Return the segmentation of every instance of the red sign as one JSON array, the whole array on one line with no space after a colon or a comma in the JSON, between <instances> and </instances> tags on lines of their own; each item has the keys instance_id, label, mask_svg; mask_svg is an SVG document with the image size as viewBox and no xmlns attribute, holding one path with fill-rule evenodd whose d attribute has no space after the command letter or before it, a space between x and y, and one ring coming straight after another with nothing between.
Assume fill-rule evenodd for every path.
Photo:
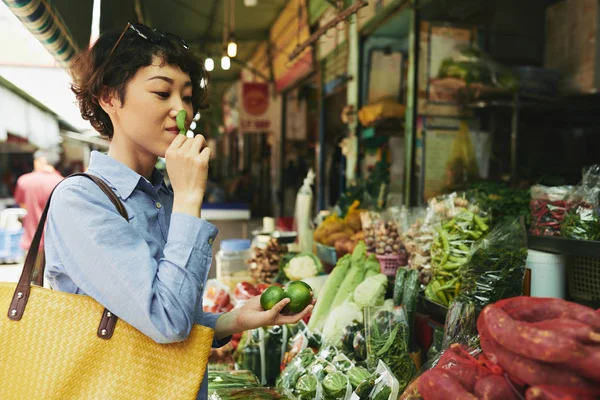
<instances>
[{"instance_id":1,"label":"red sign","mask_svg":"<svg viewBox=\"0 0 600 400\"><path fill-rule=\"evenodd\" d=\"M242 96L243 105L244 109L247 114L256 116L264 114L267 110L269 106L269 89L267 83L243 83Z\"/></svg>"},{"instance_id":2,"label":"red sign","mask_svg":"<svg viewBox=\"0 0 600 400\"><path fill-rule=\"evenodd\" d=\"M280 129L281 107L279 100L279 96L273 91L273 87L267 83L247 82L240 82L240 101L241 107L239 115L239 132L244 133L273 132Z\"/></svg>"}]
</instances>

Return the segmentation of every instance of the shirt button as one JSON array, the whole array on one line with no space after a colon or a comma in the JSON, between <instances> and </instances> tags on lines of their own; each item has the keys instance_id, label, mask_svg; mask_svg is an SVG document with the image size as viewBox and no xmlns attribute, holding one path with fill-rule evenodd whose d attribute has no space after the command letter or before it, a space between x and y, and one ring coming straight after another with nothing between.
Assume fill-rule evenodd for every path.
<instances>
[{"instance_id":1,"label":"shirt button","mask_svg":"<svg viewBox=\"0 0 600 400\"><path fill-rule=\"evenodd\" d=\"M214 240L211 236L208 240L208 244L211 245L213 245Z\"/></svg>"},{"instance_id":2,"label":"shirt button","mask_svg":"<svg viewBox=\"0 0 600 400\"><path fill-rule=\"evenodd\" d=\"M160 202L156 202L155 206L156 206L157 209L161 209L162 208L162 204Z\"/></svg>"}]
</instances>

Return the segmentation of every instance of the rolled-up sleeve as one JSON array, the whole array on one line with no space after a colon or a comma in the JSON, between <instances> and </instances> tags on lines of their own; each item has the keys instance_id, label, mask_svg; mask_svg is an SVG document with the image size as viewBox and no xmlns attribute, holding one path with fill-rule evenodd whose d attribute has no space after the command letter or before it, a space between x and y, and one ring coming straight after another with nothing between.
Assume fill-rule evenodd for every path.
<instances>
[{"instance_id":1,"label":"rolled-up sleeve","mask_svg":"<svg viewBox=\"0 0 600 400\"><path fill-rule=\"evenodd\" d=\"M217 232L216 227L204 220L185 214L173 213L162 259L154 259L147 243L127 220L123 218L97 186L85 178L72 178L59 185L52 197L46 232L47 241L60 246L59 259L66 275L80 291L92 297L116 315L159 343L169 343L184 340L188 335L194 322L213 328L218 316L202 312L202 292L212 258L212 244ZM49 266L48 277L53 288L52 266Z\"/></svg>"}]
</instances>

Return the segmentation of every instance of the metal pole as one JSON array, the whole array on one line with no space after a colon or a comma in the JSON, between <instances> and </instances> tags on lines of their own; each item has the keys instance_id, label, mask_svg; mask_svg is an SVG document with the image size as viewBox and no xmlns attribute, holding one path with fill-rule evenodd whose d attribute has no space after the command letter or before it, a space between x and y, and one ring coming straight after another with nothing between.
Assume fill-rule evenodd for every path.
<instances>
[{"instance_id":1,"label":"metal pole","mask_svg":"<svg viewBox=\"0 0 600 400\"><path fill-rule=\"evenodd\" d=\"M284 212L285 190L284 185L284 181L285 161L284 157L285 153L286 124L287 100L287 96L289 92L285 92L281 94L282 99L281 106L282 106L281 119L281 133L279 155L279 191L277 212L277 216L283 217Z\"/></svg>"},{"instance_id":2,"label":"metal pole","mask_svg":"<svg viewBox=\"0 0 600 400\"><path fill-rule=\"evenodd\" d=\"M518 152L517 154L518 146L518 135L519 113L520 108L519 99L519 94L515 92L513 99L513 107L511 129L511 183L513 187L516 186L517 180Z\"/></svg>"}]
</instances>

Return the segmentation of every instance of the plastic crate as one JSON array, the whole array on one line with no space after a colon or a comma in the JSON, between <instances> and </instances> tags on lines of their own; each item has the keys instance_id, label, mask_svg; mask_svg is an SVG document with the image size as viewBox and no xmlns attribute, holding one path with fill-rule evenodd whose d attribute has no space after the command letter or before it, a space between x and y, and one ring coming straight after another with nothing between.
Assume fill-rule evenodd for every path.
<instances>
[{"instance_id":1,"label":"plastic crate","mask_svg":"<svg viewBox=\"0 0 600 400\"><path fill-rule=\"evenodd\" d=\"M398 268L407 266L405 265L401 265L401 256L397 255L376 255L377 258L380 264L380 269L383 274L390 276L395 277Z\"/></svg>"},{"instance_id":2,"label":"plastic crate","mask_svg":"<svg viewBox=\"0 0 600 400\"><path fill-rule=\"evenodd\" d=\"M323 262L335 266L337 262L337 255L336 251L334 247L324 245L320 243L316 243L317 257Z\"/></svg>"},{"instance_id":3,"label":"plastic crate","mask_svg":"<svg viewBox=\"0 0 600 400\"><path fill-rule=\"evenodd\" d=\"M582 256L569 256L567 260L567 270L568 292L569 298L576 302L587 305L594 308L600 307L600 257Z\"/></svg>"},{"instance_id":4,"label":"plastic crate","mask_svg":"<svg viewBox=\"0 0 600 400\"><path fill-rule=\"evenodd\" d=\"M0 229L0 262L4 263L21 262L24 256L24 253L20 246L20 241L23 233L23 229L11 231Z\"/></svg>"}]
</instances>

